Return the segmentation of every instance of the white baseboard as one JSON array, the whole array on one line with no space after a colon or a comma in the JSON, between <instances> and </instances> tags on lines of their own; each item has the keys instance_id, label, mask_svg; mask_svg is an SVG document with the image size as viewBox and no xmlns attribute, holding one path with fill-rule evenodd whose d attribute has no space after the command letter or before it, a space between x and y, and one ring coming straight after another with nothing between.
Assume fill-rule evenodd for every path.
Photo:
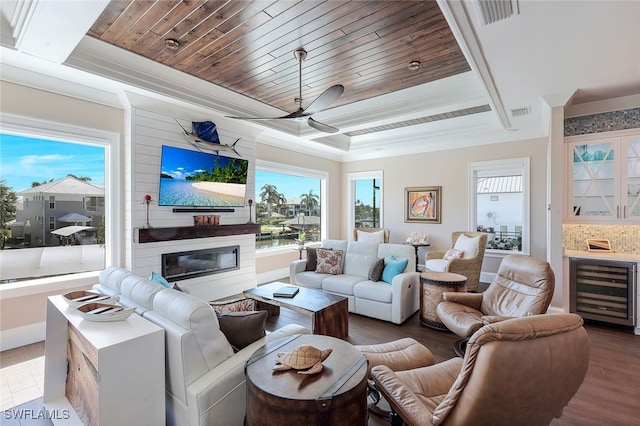
<instances>
[{"instance_id":1,"label":"white baseboard","mask_svg":"<svg viewBox=\"0 0 640 426\"><path fill-rule=\"evenodd\" d=\"M261 274L257 274L256 278L257 280L257 284L260 285L276 281L281 281L289 284L289 268L287 267L276 270L269 271Z\"/></svg>"},{"instance_id":2,"label":"white baseboard","mask_svg":"<svg viewBox=\"0 0 640 426\"><path fill-rule=\"evenodd\" d=\"M46 330L46 322L42 322L31 324L24 326L0 331L0 351L4 351L10 349L38 342L45 340Z\"/></svg>"}]
</instances>

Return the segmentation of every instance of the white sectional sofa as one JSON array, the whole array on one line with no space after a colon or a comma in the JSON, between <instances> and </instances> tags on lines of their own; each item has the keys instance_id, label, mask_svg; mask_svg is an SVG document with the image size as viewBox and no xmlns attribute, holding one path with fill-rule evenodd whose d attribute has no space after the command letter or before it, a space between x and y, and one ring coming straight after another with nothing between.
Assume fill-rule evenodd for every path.
<instances>
[{"instance_id":1,"label":"white sectional sofa","mask_svg":"<svg viewBox=\"0 0 640 426\"><path fill-rule=\"evenodd\" d=\"M323 240L320 247L343 251L342 274L317 273L313 270L307 270L307 259L293 261L290 265L290 283L302 286L320 289L326 292L343 296L348 298L349 311L366 316L401 324L419 309L419 274L416 270L415 250L411 245L339 240ZM395 276L391 282L373 281L368 279L371 266L377 259L391 257L409 259L403 272Z\"/></svg>"},{"instance_id":2,"label":"white sectional sofa","mask_svg":"<svg viewBox=\"0 0 640 426\"><path fill-rule=\"evenodd\" d=\"M121 304L136 308L137 313L165 330L166 399L167 425L243 425L246 408L246 381L244 371L245 363L255 351L269 342L289 335L310 333L308 329L294 324L287 325L252 343L235 353L225 335L221 332L218 319L212 307L206 301L176 290L164 287L121 268L109 267L101 272L98 284L92 288L104 294L119 295Z\"/></svg>"}]
</instances>

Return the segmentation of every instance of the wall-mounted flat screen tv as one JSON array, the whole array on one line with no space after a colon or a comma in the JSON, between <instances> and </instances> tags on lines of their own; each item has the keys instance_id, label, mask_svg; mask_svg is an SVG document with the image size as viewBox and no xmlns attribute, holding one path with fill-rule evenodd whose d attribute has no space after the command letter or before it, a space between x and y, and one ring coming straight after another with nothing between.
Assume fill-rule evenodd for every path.
<instances>
[{"instance_id":1,"label":"wall-mounted flat screen tv","mask_svg":"<svg viewBox=\"0 0 640 426\"><path fill-rule=\"evenodd\" d=\"M167 146L162 146L159 193L159 206L207 207L239 207L245 205L245 197L248 168L248 160L228 157L216 154L178 148Z\"/></svg>"}]
</instances>

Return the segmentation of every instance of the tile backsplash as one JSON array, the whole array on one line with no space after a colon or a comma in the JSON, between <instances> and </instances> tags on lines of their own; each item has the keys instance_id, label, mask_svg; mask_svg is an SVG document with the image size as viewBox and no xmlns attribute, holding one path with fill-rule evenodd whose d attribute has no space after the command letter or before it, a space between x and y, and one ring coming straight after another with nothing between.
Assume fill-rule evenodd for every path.
<instances>
[{"instance_id":1,"label":"tile backsplash","mask_svg":"<svg viewBox=\"0 0 640 426\"><path fill-rule=\"evenodd\" d=\"M586 238L607 239L611 242L612 251L618 253L636 254L640 253L640 225L606 225L584 224L563 224L563 245L565 249L587 251Z\"/></svg>"},{"instance_id":2,"label":"tile backsplash","mask_svg":"<svg viewBox=\"0 0 640 426\"><path fill-rule=\"evenodd\" d=\"M589 134L637 128L640 128L640 108L633 108L625 110L608 112L569 118L564 119L564 136L568 136Z\"/></svg>"}]
</instances>

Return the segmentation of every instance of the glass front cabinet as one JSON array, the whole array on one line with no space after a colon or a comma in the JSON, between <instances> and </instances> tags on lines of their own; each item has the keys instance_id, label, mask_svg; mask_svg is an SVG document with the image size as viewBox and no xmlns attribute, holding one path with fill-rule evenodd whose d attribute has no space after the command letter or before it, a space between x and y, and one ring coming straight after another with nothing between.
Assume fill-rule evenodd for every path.
<instances>
[{"instance_id":1,"label":"glass front cabinet","mask_svg":"<svg viewBox=\"0 0 640 426\"><path fill-rule=\"evenodd\" d=\"M573 222L612 222L633 221L640 222L640 133L623 135L618 132L616 136L604 136L607 134L575 136L565 138L568 164L567 172L568 184L567 220Z\"/></svg>"}]
</instances>

